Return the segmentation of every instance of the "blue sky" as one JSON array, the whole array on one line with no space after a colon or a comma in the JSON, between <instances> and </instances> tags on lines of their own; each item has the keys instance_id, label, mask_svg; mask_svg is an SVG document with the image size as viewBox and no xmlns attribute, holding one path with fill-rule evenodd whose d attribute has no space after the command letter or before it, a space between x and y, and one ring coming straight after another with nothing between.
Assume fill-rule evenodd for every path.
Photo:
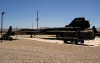
<instances>
[{"instance_id":1,"label":"blue sky","mask_svg":"<svg viewBox=\"0 0 100 63\"><path fill-rule=\"evenodd\" d=\"M4 21L3 26L4 28L8 28L10 25L14 27L14 29L17 25L19 29L20 28L32 28L32 24L33 22L33 27L36 28L37 24L36 19L37 11L38 9L39 15L39 27L62 27L70 23L74 18L79 17L84 17L87 19L85 20L90 20L91 27L92 26L100 27L100 0L0 0L0 13L5 12L4 17Z\"/></svg>"}]
</instances>

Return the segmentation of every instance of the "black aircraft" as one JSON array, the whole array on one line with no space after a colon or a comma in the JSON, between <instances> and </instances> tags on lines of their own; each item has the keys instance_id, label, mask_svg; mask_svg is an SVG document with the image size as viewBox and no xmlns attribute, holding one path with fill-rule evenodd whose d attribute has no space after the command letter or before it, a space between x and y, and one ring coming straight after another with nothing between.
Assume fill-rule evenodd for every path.
<instances>
[{"instance_id":1,"label":"black aircraft","mask_svg":"<svg viewBox=\"0 0 100 63\"><path fill-rule=\"evenodd\" d=\"M31 39L33 36L32 35L36 36L34 35L40 35L41 33L40 34L40 29L22 29L18 31L17 30L17 34L26 34L30 35Z\"/></svg>"},{"instance_id":2,"label":"black aircraft","mask_svg":"<svg viewBox=\"0 0 100 63\"><path fill-rule=\"evenodd\" d=\"M43 29L40 31L44 33L47 34L45 33L50 34L56 34L56 37L60 39L63 39L64 41L64 43L66 43L70 41L72 44L74 42L76 44L79 42L84 43L84 40L90 40L95 38L94 31L95 30L88 29L90 26L89 22L86 20L84 19L86 18L75 18L70 24L65 26L66 27L63 27L59 28L61 27L57 28L51 28Z\"/></svg>"},{"instance_id":3,"label":"black aircraft","mask_svg":"<svg viewBox=\"0 0 100 63\"><path fill-rule=\"evenodd\" d=\"M12 40L12 37L10 36L15 35L15 32L12 32L12 26L10 26L6 34L3 35L2 39L5 40Z\"/></svg>"},{"instance_id":4,"label":"black aircraft","mask_svg":"<svg viewBox=\"0 0 100 63\"><path fill-rule=\"evenodd\" d=\"M86 19L83 17L79 18L75 18L70 24L65 26L66 27L60 27L56 28L58 27L54 28L50 28L38 29L22 29L18 31L20 32L30 34L32 38L32 34L35 34L33 35L38 34L55 34L58 39L64 40L64 43L68 43L70 41L72 43L78 44L78 42L84 43L84 40L90 40L95 38L95 34L93 29L87 29L90 28L90 25L88 20L84 20Z\"/></svg>"}]
</instances>

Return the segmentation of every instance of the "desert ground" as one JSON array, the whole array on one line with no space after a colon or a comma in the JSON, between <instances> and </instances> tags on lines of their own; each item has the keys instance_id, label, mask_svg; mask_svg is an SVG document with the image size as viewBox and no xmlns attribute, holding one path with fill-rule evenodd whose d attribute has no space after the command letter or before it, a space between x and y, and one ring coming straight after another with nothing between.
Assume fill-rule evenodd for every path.
<instances>
[{"instance_id":1,"label":"desert ground","mask_svg":"<svg viewBox=\"0 0 100 63\"><path fill-rule=\"evenodd\" d=\"M46 37L48 36L40 35L42 36L37 36L33 38L29 38L29 36L27 35L20 36L22 35L20 35L12 37L16 40L8 41L9 40L4 40L4 41L0 43L0 63L100 63L100 38L96 38L93 40L86 40L84 44L84 45L67 44L64 44L62 40L58 40L52 39L54 40L48 39L41 39L41 37L47 38Z\"/></svg>"}]
</instances>

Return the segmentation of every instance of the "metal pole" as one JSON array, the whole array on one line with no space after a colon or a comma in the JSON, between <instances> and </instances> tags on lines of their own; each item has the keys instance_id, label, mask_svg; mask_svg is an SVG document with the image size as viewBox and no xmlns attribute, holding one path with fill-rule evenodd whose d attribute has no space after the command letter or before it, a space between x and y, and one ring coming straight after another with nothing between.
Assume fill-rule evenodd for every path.
<instances>
[{"instance_id":1,"label":"metal pole","mask_svg":"<svg viewBox=\"0 0 100 63\"><path fill-rule=\"evenodd\" d=\"M32 30L33 28L33 22L32 24Z\"/></svg>"},{"instance_id":2,"label":"metal pole","mask_svg":"<svg viewBox=\"0 0 100 63\"><path fill-rule=\"evenodd\" d=\"M2 35L3 23L3 16L4 12L2 12L1 21L1 42L3 42L2 39Z\"/></svg>"},{"instance_id":3,"label":"metal pole","mask_svg":"<svg viewBox=\"0 0 100 63\"><path fill-rule=\"evenodd\" d=\"M38 18L39 20L38 15L38 10L37 13L37 30L38 28Z\"/></svg>"},{"instance_id":4,"label":"metal pole","mask_svg":"<svg viewBox=\"0 0 100 63\"><path fill-rule=\"evenodd\" d=\"M16 26L16 39L17 37L17 27L19 26Z\"/></svg>"}]
</instances>

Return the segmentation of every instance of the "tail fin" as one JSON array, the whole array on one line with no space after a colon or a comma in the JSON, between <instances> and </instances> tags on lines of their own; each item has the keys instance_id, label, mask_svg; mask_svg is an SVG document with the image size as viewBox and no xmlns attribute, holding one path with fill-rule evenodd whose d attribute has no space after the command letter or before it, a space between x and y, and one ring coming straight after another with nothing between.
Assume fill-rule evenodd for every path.
<instances>
[{"instance_id":1,"label":"tail fin","mask_svg":"<svg viewBox=\"0 0 100 63\"><path fill-rule=\"evenodd\" d=\"M7 34L11 34L12 30L12 26L10 26L7 32Z\"/></svg>"},{"instance_id":2,"label":"tail fin","mask_svg":"<svg viewBox=\"0 0 100 63\"><path fill-rule=\"evenodd\" d=\"M96 30L95 26L93 26L93 29L95 33L98 33L97 28Z\"/></svg>"},{"instance_id":3,"label":"tail fin","mask_svg":"<svg viewBox=\"0 0 100 63\"><path fill-rule=\"evenodd\" d=\"M75 18L70 24L65 26L66 28L68 26L79 27L83 29L89 28L90 26L89 22L84 19L86 18L83 17L81 18Z\"/></svg>"}]
</instances>

